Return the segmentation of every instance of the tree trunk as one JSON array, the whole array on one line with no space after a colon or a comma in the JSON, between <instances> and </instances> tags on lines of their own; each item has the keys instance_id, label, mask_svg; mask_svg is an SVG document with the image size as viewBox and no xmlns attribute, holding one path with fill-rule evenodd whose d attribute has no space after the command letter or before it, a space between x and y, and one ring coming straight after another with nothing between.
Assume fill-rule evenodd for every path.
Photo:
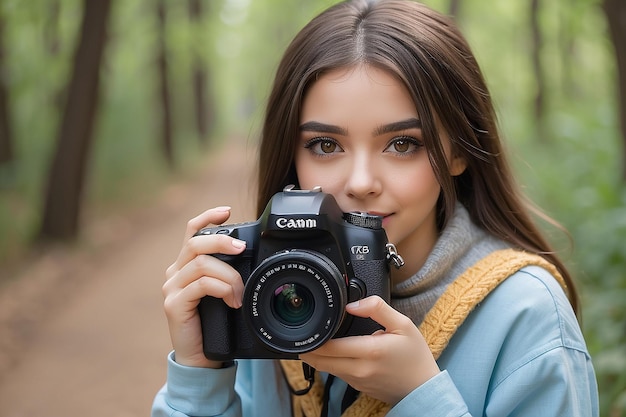
<instances>
[{"instance_id":1,"label":"tree trunk","mask_svg":"<svg viewBox=\"0 0 626 417\"><path fill-rule=\"evenodd\" d=\"M450 0L448 12L449 15L455 17L458 21L458 17L460 10L460 0Z\"/></svg>"},{"instance_id":2,"label":"tree trunk","mask_svg":"<svg viewBox=\"0 0 626 417\"><path fill-rule=\"evenodd\" d=\"M622 180L626 183L626 1L622 0L604 0L603 6L607 18L610 35L614 46L616 61L616 66L618 89L618 103L619 108L618 112L619 121L621 130L623 155L622 156Z\"/></svg>"},{"instance_id":3,"label":"tree trunk","mask_svg":"<svg viewBox=\"0 0 626 417\"><path fill-rule=\"evenodd\" d=\"M7 80L8 76L5 64L4 35L4 25L3 16L0 15L0 168L4 172L4 167L8 167L13 162L14 158L13 139L12 134L8 95ZM0 179L0 183L3 183L2 179Z\"/></svg>"},{"instance_id":4,"label":"tree trunk","mask_svg":"<svg viewBox=\"0 0 626 417\"><path fill-rule=\"evenodd\" d=\"M106 30L111 4L111 0L84 0L80 40L75 54L72 74L67 91L67 98L58 134L56 150L49 173L42 224L40 234L42 238L57 240L70 240L78 235L83 186L85 180L90 150L93 140L93 133L98 103L100 78L99 74L106 40Z\"/></svg>"},{"instance_id":5,"label":"tree trunk","mask_svg":"<svg viewBox=\"0 0 626 417\"><path fill-rule=\"evenodd\" d=\"M193 55L192 74L195 114L197 131L201 145L206 145L209 134L209 128L213 120L213 110L207 93L209 86L208 82L209 78L205 64L198 50L195 46L191 54ZM204 3L200 0L188 0L188 8L190 21L197 33L202 32L205 30L202 24L205 10L203 9Z\"/></svg>"},{"instance_id":6,"label":"tree trunk","mask_svg":"<svg viewBox=\"0 0 626 417\"><path fill-rule=\"evenodd\" d=\"M558 38L559 45L558 50L560 55L561 69L560 83L561 89L569 99L575 99L578 92L576 84L574 81L574 75L577 67L575 62L576 48L576 36L577 30L572 18L573 13L568 5L560 5L559 9Z\"/></svg>"},{"instance_id":7,"label":"tree trunk","mask_svg":"<svg viewBox=\"0 0 626 417\"><path fill-rule=\"evenodd\" d=\"M164 0L158 0L156 5L157 9L158 25L158 35L157 65L159 76L159 86L162 121L161 130L161 143L164 156L171 169L174 167L173 135L171 103L169 84L169 71L167 59L166 32L166 6Z\"/></svg>"},{"instance_id":8,"label":"tree trunk","mask_svg":"<svg viewBox=\"0 0 626 417\"><path fill-rule=\"evenodd\" d=\"M59 22L61 7L59 0L48 0L47 5L48 13L44 22L43 33L44 31L43 42L47 53L51 56L57 56L60 50L60 43Z\"/></svg>"},{"instance_id":9,"label":"tree trunk","mask_svg":"<svg viewBox=\"0 0 626 417\"><path fill-rule=\"evenodd\" d=\"M534 115L536 120L537 132L541 140L545 139L544 125L545 121L544 115L545 111L545 98L544 94L545 88L545 79L542 65L541 52L543 43L543 39L539 23L539 14L540 4L539 0L531 0L530 20L532 35L532 53L533 71L535 76L536 86L536 90L534 100Z\"/></svg>"}]
</instances>

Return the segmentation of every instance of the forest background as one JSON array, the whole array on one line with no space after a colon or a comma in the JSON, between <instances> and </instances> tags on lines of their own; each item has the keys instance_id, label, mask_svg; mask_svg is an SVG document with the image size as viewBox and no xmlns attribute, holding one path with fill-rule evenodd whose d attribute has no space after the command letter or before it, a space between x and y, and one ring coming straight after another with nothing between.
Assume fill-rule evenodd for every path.
<instances>
[{"instance_id":1,"label":"forest background","mask_svg":"<svg viewBox=\"0 0 626 417\"><path fill-rule=\"evenodd\" d=\"M27 256L52 244L81 245L81 232L92 219L139 204L162 189L164 183L191 175L230 138L242 138L254 144L261 124L263 106L279 57L292 36L308 20L335 0L139 0L130 2L105 0L62 0L35 1L3 0L0 4L0 287ZM618 53L626 49L626 3L621 0L494 0L424 0L430 7L454 15L470 42L491 88L505 139L526 193L570 231L571 239L552 226L545 226L579 282L583 308L583 328L598 376L603 416L626 416L626 184L624 125L620 96L626 95L620 76L626 78Z\"/></svg>"}]
</instances>

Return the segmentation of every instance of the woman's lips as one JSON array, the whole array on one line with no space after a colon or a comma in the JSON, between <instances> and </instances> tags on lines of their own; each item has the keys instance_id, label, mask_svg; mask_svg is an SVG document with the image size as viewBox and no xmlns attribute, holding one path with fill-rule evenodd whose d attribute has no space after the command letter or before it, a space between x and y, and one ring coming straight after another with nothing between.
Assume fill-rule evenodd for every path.
<instances>
[{"instance_id":1,"label":"woman's lips","mask_svg":"<svg viewBox=\"0 0 626 417\"><path fill-rule=\"evenodd\" d=\"M372 212L367 212L367 214L382 217L384 218L389 216L393 213L387 213L371 211Z\"/></svg>"},{"instance_id":2,"label":"woman's lips","mask_svg":"<svg viewBox=\"0 0 626 417\"><path fill-rule=\"evenodd\" d=\"M388 223L390 218L394 213L390 213L374 212L368 212L368 214L378 216L384 218L382 219L383 223L383 226Z\"/></svg>"},{"instance_id":3,"label":"woman's lips","mask_svg":"<svg viewBox=\"0 0 626 417\"><path fill-rule=\"evenodd\" d=\"M393 214L394 213L383 216L383 227L385 227L391 220Z\"/></svg>"}]
</instances>

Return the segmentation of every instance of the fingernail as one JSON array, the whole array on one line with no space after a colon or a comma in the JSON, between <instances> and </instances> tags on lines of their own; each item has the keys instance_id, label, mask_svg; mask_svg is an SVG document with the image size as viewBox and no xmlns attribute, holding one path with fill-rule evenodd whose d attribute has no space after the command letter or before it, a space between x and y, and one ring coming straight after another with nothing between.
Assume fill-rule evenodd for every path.
<instances>
[{"instance_id":1,"label":"fingernail","mask_svg":"<svg viewBox=\"0 0 626 417\"><path fill-rule=\"evenodd\" d=\"M235 248L240 249L246 248L245 247L247 242L236 239L234 239L232 240L232 244Z\"/></svg>"},{"instance_id":2,"label":"fingernail","mask_svg":"<svg viewBox=\"0 0 626 417\"><path fill-rule=\"evenodd\" d=\"M227 212L231 210L231 207L229 206L219 206L214 208L214 211L221 212Z\"/></svg>"},{"instance_id":3,"label":"fingernail","mask_svg":"<svg viewBox=\"0 0 626 417\"><path fill-rule=\"evenodd\" d=\"M360 302L360 300L359 300L352 302L346 305L346 308L355 309L359 308Z\"/></svg>"}]
</instances>

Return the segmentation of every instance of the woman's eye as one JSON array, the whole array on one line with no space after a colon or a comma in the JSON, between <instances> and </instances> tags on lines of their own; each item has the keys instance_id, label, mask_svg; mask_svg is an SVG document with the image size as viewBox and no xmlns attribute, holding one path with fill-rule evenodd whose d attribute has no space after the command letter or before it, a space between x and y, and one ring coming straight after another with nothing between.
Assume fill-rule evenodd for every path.
<instances>
[{"instance_id":1,"label":"woman's eye","mask_svg":"<svg viewBox=\"0 0 626 417\"><path fill-rule=\"evenodd\" d=\"M393 140L388 146L385 150L385 152L389 152L401 154L410 154L416 151L423 146L420 142L413 138L403 137Z\"/></svg>"},{"instance_id":2,"label":"woman's eye","mask_svg":"<svg viewBox=\"0 0 626 417\"><path fill-rule=\"evenodd\" d=\"M320 155L325 155L343 151L335 140L328 138L316 138L311 140L306 143L305 148L309 149L314 153Z\"/></svg>"}]
</instances>

